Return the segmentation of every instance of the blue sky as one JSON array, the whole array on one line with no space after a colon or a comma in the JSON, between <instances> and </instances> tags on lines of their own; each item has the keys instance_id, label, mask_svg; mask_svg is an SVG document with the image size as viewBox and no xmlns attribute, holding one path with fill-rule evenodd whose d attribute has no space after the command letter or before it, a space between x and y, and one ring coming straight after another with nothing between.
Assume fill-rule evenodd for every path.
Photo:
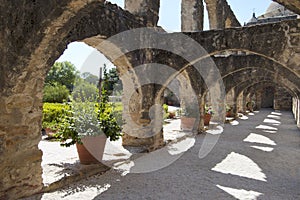
<instances>
[{"instance_id":1,"label":"blue sky","mask_svg":"<svg viewBox=\"0 0 300 200\"><path fill-rule=\"evenodd\" d=\"M75 42L68 45L68 47L63 54L57 61L61 62L64 61L69 61L75 65L82 73L87 71L97 75L99 74L99 67L104 65L104 63L108 65L108 67L113 67L105 57L97 51L81 42ZM270 0L226 0L229 4L234 12L237 18L242 25L249 20L252 16L254 10L257 16L258 16L264 13L272 1ZM161 0L160 13L160 19L158 25L162 26L165 30L170 31L180 31L181 23L180 16L181 10L180 6L181 0ZM112 3L115 3L124 8L124 0L111 0ZM205 12L205 20L204 25L207 30L209 26L207 18L207 14Z\"/></svg>"}]
</instances>

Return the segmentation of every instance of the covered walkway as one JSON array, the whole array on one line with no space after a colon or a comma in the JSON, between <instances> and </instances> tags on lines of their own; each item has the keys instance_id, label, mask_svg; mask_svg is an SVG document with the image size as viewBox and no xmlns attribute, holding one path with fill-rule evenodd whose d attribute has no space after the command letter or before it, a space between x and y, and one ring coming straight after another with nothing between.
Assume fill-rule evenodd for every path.
<instances>
[{"instance_id":1,"label":"covered walkway","mask_svg":"<svg viewBox=\"0 0 300 200\"><path fill-rule=\"evenodd\" d=\"M188 150L177 160L168 166L164 168L148 173L125 173L116 169L112 169L104 174L95 176L66 187L57 191L32 197L29 199L223 199L270 199L274 200L279 199L300 199L300 132L297 127L291 112L269 110L265 109L255 113L251 113L239 120L225 125L225 130L218 142L211 152L203 159L198 159L198 153L204 139L204 135L197 135L194 146Z\"/></svg>"}]
</instances>

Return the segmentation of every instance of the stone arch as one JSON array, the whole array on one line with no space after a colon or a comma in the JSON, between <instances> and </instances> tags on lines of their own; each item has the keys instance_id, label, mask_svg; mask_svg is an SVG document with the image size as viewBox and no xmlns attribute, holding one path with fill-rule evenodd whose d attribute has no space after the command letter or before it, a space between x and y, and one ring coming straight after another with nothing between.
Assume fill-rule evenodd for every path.
<instances>
[{"instance_id":1,"label":"stone arch","mask_svg":"<svg viewBox=\"0 0 300 200\"><path fill-rule=\"evenodd\" d=\"M284 79L286 77L281 74L277 74L274 72L270 71L266 69L255 68L251 68L247 69L247 68L243 70L240 70L231 74L229 74L223 77L224 83L225 81L226 92L230 91L231 89L248 80L250 80L254 78L261 78L262 80L268 78L272 77L275 81L273 82L284 83L286 87L294 90L295 91L300 91L297 84L296 84L288 79ZM261 73L265 73L262 76ZM254 72L252 71L255 70Z\"/></svg>"},{"instance_id":2,"label":"stone arch","mask_svg":"<svg viewBox=\"0 0 300 200\"><path fill-rule=\"evenodd\" d=\"M280 83L274 82L274 80L265 80L261 81L258 81L240 85L241 86L237 86L236 90L237 94L236 99L241 96L244 91L244 96L252 95L254 94L248 93L253 88L254 92L255 91L259 93L256 93L256 102L257 109L260 109L261 105L261 98L260 93L262 92L261 90L267 87L275 87L276 85L276 88L281 87L283 87L289 94L293 99L293 97L297 99L299 95L297 94L289 88L288 88ZM238 105L243 108L241 109L245 111L246 107L246 98L243 98L243 102L242 105Z\"/></svg>"},{"instance_id":3,"label":"stone arch","mask_svg":"<svg viewBox=\"0 0 300 200\"><path fill-rule=\"evenodd\" d=\"M1 189L5 194L4 198L17 198L41 191L42 187L41 152L38 148L38 144L40 140L40 134L42 114L42 100L44 79L48 71L56 59L61 55L67 44L73 41L79 41L87 38L96 37L104 39L122 31L144 26L143 22L131 14L108 2L103 1L73 0L69 0L60 2L61 7L55 4L49 4L49 7L43 6L41 10L34 6L30 3L22 5L19 13L28 13L29 17L25 16L23 20L30 22L32 13L37 13L32 26L31 32L24 38L15 34L15 38L19 38L19 44L14 46L8 42L13 41L8 31L1 41L4 45L7 38L8 47L11 47L10 52L5 52L6 48L0 52L7 55L9 59L1 61L2 66L13 63L15 66L6 66L14 69L8 70L1 70L1 92L0 103L6 106L1 111L2 124L0 129L3 152L1 158L2 165L1 170L2 177L8 177ZM21 150L22 154L14 154L13 158L9 149ZM10 25L20 28L22 21ZM16 27L10 27L12 31Z\"/></svg>"},{"instance_id":4,"label":"stone arch","mask_svg":"<svg viewBox=\"0 0 300 200\"><path fill-rule=\"evenodd\" d=\"M225 76L224 79L226 90L227 95L233 95L232 97L233 109L236 114L237 110L237 98L244 89L245 89L254 82L257 84L261 82L270 81L275 83L281 85L289 91L289 92L294 95L291 95L298 98L297 94L298 94L300 90L299 90L298 86L287 80L283 76L279 74L279 75L275 73L268 69L264 69L254 68L255 69L257 70L256 73L249 76L249 73L244 73L246 72L250 72L254 69L252 68L248 69L247 68L243 70L238 70L238 71ZM237 78L238 76L238 80L232 78L234 73ZM238 88L243 88L240 92Z\"/></svg>"},{"instance_id":5,"label":"stone arch","mask_svg":"<svg viewBox=\"0 0 300 200\"><path fill-rule=\"evenodd\" d=\"M299 57L297 50L299 43L295 42L298 40L298 34L300 30L299 26L300 20L291 20L289 21L285 21L269 24L263 24L259 26L259 29L255 26L239 28L234 28L222 30L214 30L202 32L191 33L185 33L200 44L208 52L208 56L219 55L225 51L239 52L240 51L249 54L255 54L270 59L295 72L299 76L299 72L297 69ZM200 60L204 58L199 58Z\"/></svg>"}]
</instances>

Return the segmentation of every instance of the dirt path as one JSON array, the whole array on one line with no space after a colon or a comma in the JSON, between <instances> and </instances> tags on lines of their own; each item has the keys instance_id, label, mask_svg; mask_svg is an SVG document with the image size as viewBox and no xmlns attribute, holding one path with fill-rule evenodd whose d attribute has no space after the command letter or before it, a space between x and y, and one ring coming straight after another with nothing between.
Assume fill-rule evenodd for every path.
<instances>
[{"instance_id":1,"label":"dirt path","mask_svg":"<svg viewBox=\"0 0 300 200\"><path fill-rule=\"evenodd\" d=\"M204 135L198 135L195 139L193 147L188 150L174 162L166 167L149 173L124 173L117 170L111 170L100 176L95 176L54 192L31 197L31 199L120 199L211 199L247 199L290 200L300 199L300 132L297 128L290 112L275 112L271 110L263 110L253 115L249 115L244 119L240 119L232 124L226 124L225 129L217 144L209 154L204 159L199 159L198 153L204 139ZM151 157L148 157L147 167L152 164L155 165L155 157L151 163ZM129 168L135 165L134 161L128 164Z\"/></svg>"}]
</instances>

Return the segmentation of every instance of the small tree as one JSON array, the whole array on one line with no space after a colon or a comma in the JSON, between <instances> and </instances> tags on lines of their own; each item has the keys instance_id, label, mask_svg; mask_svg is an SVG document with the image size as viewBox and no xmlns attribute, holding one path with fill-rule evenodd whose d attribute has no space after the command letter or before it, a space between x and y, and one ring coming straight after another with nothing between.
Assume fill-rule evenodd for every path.
<instances>
[{"instance_id":1,"label":"small tree","mask_svg":"<svg viewBox=\"0 0 300 200\"><path fill-rule=\"evenodd\" d=\"M60 85L64 85L69 89L67 90L72 91L75 80L78 76L78 72L73 64L67 61L63 62L56 62L49 71L45 80L45 84L48 85L53 85L57 83L59 83Z\"/></svg>"},{"instance_id":2,"label":"small tree","mask_svg":"<svg viewBox=\"0 0 300 200\"><path fill-rule=\"evenodd\" d=\"M119 92L122 88L122 84L119 78L119 75L116 69L117 68L112 68L108 70L107 69L106 65L104 65L103 72L103 88L107 91L108 95L112 95L112 92L118 90Z\"/></svg>"}]
</instances>

